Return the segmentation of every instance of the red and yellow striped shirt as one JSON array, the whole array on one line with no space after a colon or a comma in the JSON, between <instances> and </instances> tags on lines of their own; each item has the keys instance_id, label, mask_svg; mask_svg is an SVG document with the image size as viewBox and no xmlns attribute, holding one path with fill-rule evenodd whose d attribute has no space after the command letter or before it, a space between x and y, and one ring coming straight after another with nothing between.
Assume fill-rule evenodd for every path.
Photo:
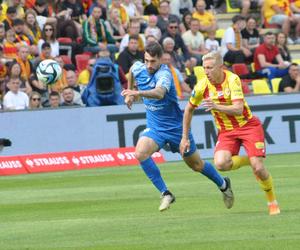
<instances>
[{"instance_id":1,"label":"red and yellow striped shirt","mask_svg":"<svg viewBox=\"0 0 300 250\"><path fill-rule=\"evenodd\" d=\"M231 130L235 128L244 126L248 120L252 118L252 114L250 109L247 103L244 98L241 82L239 77L231 72L224 70L225 78L222 84L216 85L211 84L206 76L199 81L194 88L192 95L189 101L194 106L198 106L201 104L202 100L210 97L216 104L228 105L232 105L234 101L243 100L244 104L244 110L242 115L229 115L219 111L213 110L211 112L214 117L216 126L221 131L226 131Z\"/></svg>"}]
</instances>

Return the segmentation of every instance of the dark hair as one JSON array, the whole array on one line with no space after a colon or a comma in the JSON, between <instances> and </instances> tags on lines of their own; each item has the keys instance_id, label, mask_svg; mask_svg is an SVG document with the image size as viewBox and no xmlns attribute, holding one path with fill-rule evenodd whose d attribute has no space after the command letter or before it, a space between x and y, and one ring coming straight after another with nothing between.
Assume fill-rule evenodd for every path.
<instances>
[{"instance_id":1,"label":"dark hair","mask_svg":"<svg viewBox=\"0 0 300 250\"><path fill-rule=\"evenodd\" d=\"M47 1L45 0L36 0L36 5L41 6L45 5L46 3L47 5Z\"/></svg>"},{"instance_id":2,"label":"dark hair","mask_svg":"<svg viewBox=\"0 0 300 250\"><path fill-rule=\"evenodd\" d=\"M269 31L267 33L266 32L264 36L275 35L273 32Z\"/></svg>"},{"instance_id":3,"label":"dark hair","mask_svg":"<svg viewBox=\"0 0 300 250\"><path fill-rule=\"evenodd\" d=\"M7 12L5 13L9 14L12 14L17 12L16 7L12 6L10 6L7 8Z\"/></svg>"},{"instance_id":4,"label":"dark hair","mask_svg":"<svg viewBox=\"0 0 300 250\"><path fill-rule=\"evenodd\" d=\"M161 57L163 53L163 50L161 46L158 42L150 42L150 43L146 45L145 49L145 53L146 52L152 56L153 57L157 56L158 58L162 58Z\"/></svg>"},{"instance_id":5,"label":"dark hair","mask_svg":"<svg viewBox=\"0 0 300 250\"><path fill-rule=\"evenodd\" d=\"M246 18L241 15L235 15L232 19L232 23L235 23L242 20L246 20L244 19Z\"/></svg>"},{"instance_id":6,"label":"dark hair","mask_svg":"<svg viewBox=\"0 0 300 250\"><path fill-rule=\"evenodd\" d=\"M48 42L44 42L41 47L43 49L47 48L51 48L51 46Z\"/></svg>"},{"instance_id":7,"label":"dark hair","mask_svg":"<svg viewBox=\"0 0 300 250\"><path fill-rule=\"evenodd\" d=\"M60 97L58 96L60 96L58 92L56 91L52 91L49 95L49 97L56 96Z\"/></svg>"},{"instance_id":8,"label":"dark hair","mask_svg":"<svg viewBox=\"0 0 300 250\"><path fill-rule=\"evenodd\" d=\"M24 25L25 23L23 19L17 18L18 19L14 19L13 22L13 26L20 25Z\"/></svg>"},{"instance_id":9,"label":"dark hair","mask_svg":"<svg viewBox=\"0 0 300 250\"><path fill-rule=\"evenodd\" d=\"M129 40L133 39L138 41L139 40L139 36L137 35L130 35L129 38Z\"/></svg>"},{"instance_id":10,"label":"dark hair","mask_svg":"<svg viewBox=\"0 0 300 250\"><path fill-rule=\"evenodd\" d=\"M300 66L296 63L291 63L289 67L290 68L291 66L295 66L297 67Z\"/></svg>"}]
</instances>

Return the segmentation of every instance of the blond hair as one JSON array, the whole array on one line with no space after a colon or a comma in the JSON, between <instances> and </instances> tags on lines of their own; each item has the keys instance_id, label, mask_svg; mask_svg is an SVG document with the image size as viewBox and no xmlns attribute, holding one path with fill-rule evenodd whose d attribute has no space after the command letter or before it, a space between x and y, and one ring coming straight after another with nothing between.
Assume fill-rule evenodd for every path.
<instances>
[{"instance_id":1,"label":"blond hair","mask_svg":"<svg viewBox=\"0 0 300 250\"><path fill-rule=\"evenodd\" d=\"M223 57L222 57L220 52L216 51L211 51L213 52L210 52L206 54L202 57L202 61L209 60L215 60L215 64L222 65L223 63Z\"/></svg>"}]
</instances>

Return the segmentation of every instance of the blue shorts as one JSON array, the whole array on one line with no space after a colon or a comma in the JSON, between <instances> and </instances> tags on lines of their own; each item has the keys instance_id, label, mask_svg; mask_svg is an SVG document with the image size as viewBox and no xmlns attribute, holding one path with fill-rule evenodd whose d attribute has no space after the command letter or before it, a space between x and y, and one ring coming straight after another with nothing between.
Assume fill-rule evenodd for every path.
<instances>
[{"instance_id":1,"label":"blue shorts","mask_svg":"<svg viewBox=\"0 0 300 250\"><path fill-rule=\"evenodd\" d=\"M180 130L172 132L168 131L167 133L161 132L148 128L147 128L141 133L140 137L145 136L150 138L154 140L160 149L164 147L167 143L169 145L171 150L174 154L176 152L180 153L180 144L182 136L182 130ZM191 133L189 133L190 146L190 150L188 152L184 153L184 157L187 157L191 155L197 150L195 142Z\"/></svg>"}]
</instances>

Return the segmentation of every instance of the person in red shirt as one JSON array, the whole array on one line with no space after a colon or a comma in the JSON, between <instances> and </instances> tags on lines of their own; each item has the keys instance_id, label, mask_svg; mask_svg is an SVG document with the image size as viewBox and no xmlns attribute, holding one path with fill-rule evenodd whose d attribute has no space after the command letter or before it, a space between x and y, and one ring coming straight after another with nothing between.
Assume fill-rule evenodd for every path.
<instances>
[{"instance_id":1,"label":"person in red shirt","mask_svg":"<svg viewBox=\"0 0 300 250\"><path fill-rule=\"evenodd\" d=\"M267 32L264 37L264 42L256 48L254 56L254 61L255 69L260 76L267 77L270 82L273 78L282 77L287 74L288 74L288 68L289 64L285 63L279 51L278 47L274 45L275 43L275 35L271 32Z\"/></svg>"}]
</instances>

